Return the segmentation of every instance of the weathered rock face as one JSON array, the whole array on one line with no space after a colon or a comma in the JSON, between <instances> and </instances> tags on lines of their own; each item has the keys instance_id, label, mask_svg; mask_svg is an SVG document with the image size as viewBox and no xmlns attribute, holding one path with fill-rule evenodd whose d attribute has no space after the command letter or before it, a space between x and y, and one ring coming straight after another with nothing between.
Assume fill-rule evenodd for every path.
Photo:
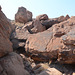
<instances>
[{"instance_id":1,"label":"weathered rock face","mask_svg":"<svg viewBox=\"0 0 75 75\"><path fill-rule=\"evenodd\" d=\"M9 37L10 37L11 30L11 26L7 18L3 12L1 10L0 13L0 29L1 27L4 31L3 31L6 36ZM6 30L4 30L4 29L5 29Z\"/></svg>"},{"instance_id":2,"label":"weathered rock face","mask_svg":"<svg viewBox=\"0 0 75 75\"><path fill-rule=\"evenodd\" d=\"M74 43L74 35L75 31L74 33L75 24L74 19L75 21L75 17L73 17L68 20L59 24L54 25L53 28L53 36L52 41L50 41L47 47L48 52L49 51L53 51L56 52L52 55L54 56L54 54L59 56L57 56L57 57L60 62L62 63L71 64L75 63L75 54L73 53L75 48L74 47L73 43L74 45L73 41ZM68 44L69 43L71 44Z\"/></svg>"},{"instance_id":3,"label":"weathered rock face","mask_svg":"<svg viewBox=\"0 0 75 75\"><path fill-rule=\"evenodd\" d=\"M74 38L75 34L74 36L75 32L74 34L75 29L74 31L75 25L75 17L72 17L66 21L62 22L58 24L53 25L52 27L45 31L40 33L35 34L30 36L27 41L25 47L27 52L31 53L31 56L33 56L32 58L35 60L39 60L39 62L41 58L41 61L51 59L57 59L57 57L59 61L63 63L71 64L75 63L75 53L73 52L75 52L74 48L75 50L74 44L75 40L74 42L75 38L74 40L75 36Z\"/></svg>"},{"instance_id":4,"label":"weathered rock face","mask_svg":"<svg viewBox=\"0 0 75 75\"><path fill-rule=\"evenodd\" d=\"M0 57L1 57L11 52L12 52L12 45L9 39L10 35L12 30L11 31L11 26L9 22L8 21L8 20L2 11L0 11Z\"/></svg>"},{"instance_id":5,"label":"weathered rock face","mask_svg":"<svg viewBox=\"0 0 75 75\"><path fill-rule=\"evenodd\" d=\"M62 36L61 38L63 43L64 43L64 45L61 52L58 54L58 61L60 61L60 63L66 63L70 64L71 63L75 63L75 31L74 33L75 29L75 28L73 29L68 33L67 34Z\"/></svg>"},{"instance_id":6,"label":"weathered rock face","mask_svg":"<svg viewBox=\"0 0 75 75\"><path fill-rule=\"evenodd\" d=\"M31 57L35 60L40 61L44 61L49 59L48 56L49 56L49 52L46 51L46 47L51 39L53 35L52 30L51 28L50 30L49 30L39 33L31 35L26 42L25 48L27 52L32 53ZM39 59L38 60L38 58L39 58Z\"/></svg>"},{"instance_id":7,"label":"weathered rock face","mask_svg":"<svg viewBox=\"0 0 75 75\"><path fill-rule=\"evenodd\" d=\"M41 52L45 51L45 48L46 48L47 43L49 42L49 40L52 38L53 35L52 35L52 32L50 32L50 30L44 31L45 32L37 33L37 34L34 34L30 36L28 39L28 41L27 41L27 45L25 45L29 47L29 49L31 49L31 50L29 50L31 52L34 49L35 52L37 50ZM33 42L36 41L36 43L32 43ZM40 35L40 34L42 34ZM33 38L34 37L34 39ZM37 39L39 39L37 40ZM28 43L29 42L29 43ZM29 44L30 44L30 45ZM29 45L29 46L28 45Z\"/></svg>"},{"instance_id":8,"label":"weathered rock face","mask_svg":"<svg viewBox=\"0 0 75 75\"><path fill-rule=\"evenodd\" d=\"M29 72L25 70L24 67L22 59L19 55L13 52L11 53L5 57L1 58L0 61L0 75L31 75L28 73Z\"/></svg>"},{"instance_id":9,"label":"weathered rock face","mask_svg":"<svg viewBox=\"0 0 75 75\"><path fill-rule=\"evenodd\" d=\"M18 11L15 15L15 20L16 22L25 23L31 20L32 20L32 13L25 8L23 7L19 7Z\"/></svg>"}]
</instances>

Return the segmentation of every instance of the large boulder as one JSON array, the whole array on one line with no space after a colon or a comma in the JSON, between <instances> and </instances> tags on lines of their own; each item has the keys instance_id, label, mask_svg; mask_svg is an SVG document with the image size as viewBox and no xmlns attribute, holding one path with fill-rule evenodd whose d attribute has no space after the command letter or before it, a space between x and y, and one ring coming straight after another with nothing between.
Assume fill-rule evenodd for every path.
<instances>
[{"instance_id":1,"label":"large boulder","mask_svg":"<svg viewBox=\"0 0 75 75\"><path fill-rule=\"evenodd\" d=\"M11 31L12 33L11 26L8 20L2 11L0 11L0 57L1 57L11 52L12 52L12 44L9 39L10 37Z\"/></svg>"},{"instance_id":2,"label":"large boulder","mask_svg":"<svg viewBox=\"0 0 75 75\"><path fill-rule=\"evenodd\" d=\"M30 36L29 37L26 42L25 49L28 54L32 53L31 54L30 56L35 60L40 61L44 61L49 59L48 56L49 56L49 52L47 52L46 48L49 42L52 38L53 34L52 29L49 29L49 30L35 34L34 34Z\"/></svg>"},{"instance_id":3,"label":"large boulder","mask_svg":"<svg viewBox=\"0 0 75 75\"><path fill-rule=\"evenodd\" d=\"M75 29L74 30L75 26L75 20L74 22L75 18L75 17L71 17L70 19L66 21L59 24L54 25L53 28L53 37L51 41L49 43L47 47L47 50L50 51L54 51L53 58L55 54L56 57L57 55L58 61L60 61L62 63L70 64L74 64L75 62L75 57L74 59L75 55L74 53L73 53L75 48L74 47L74 43L73 42L75 41L74 38L75 34L74 36L75 31L74 33Z\"/></svg>"},{"instance_id":4,"label":"large boulder","mask_svg":"<svg viewBox=\"0 0 75 75\"><path fill-rule=\"evenodd\" d=\"M0 59L0 75L30 75L27 70L24 69L24 66L22 58L17 54L13 52L8 55Z\"/></svg>"},{"instance_id":5,"label":"large boulder","mask_svg":"<svg viewBox=\"0 0 75 75\"><path fill-rule=\"evenodd\" d=\"M31 20L32 20L32 12L28 11L27 9L23 7L19 7L18 11L15 15L15 20L16 22L25 23Z\"/></svg>"},{"instance_id":6,"label":"large boulder","mask_svg":"<svg viewBox=\"0 0 75 75\"><path fill-rule=\"evenodd\" d=\"M57 59L57 57L59 61L61 61L62 59L63 63L71 64L75 63L74 59L75 60L74 56L75 57L74 51L75 52L74 48L75 50L74 45L74 39L75 41L74 37L74 33L75 29L74 31L75 25L75 17L72 17L66 21L62 22L58 24L53 25L52 27L47 30L43 32L42 32L29 36L28 40L26 42L25 48L28 54L28 52L29 52L32 58L39 61L47 60L52 59ZM66 41L62 41L66 39L66 37L69 39L65 42ZM68 42L66 43L71 43L67 45L64 43ZM66 35L68 35L68 37L67 37ZM67 56L66 54L67 52ZM71 52L73 53L70 53Z\"/></svg>"}]
</instances>

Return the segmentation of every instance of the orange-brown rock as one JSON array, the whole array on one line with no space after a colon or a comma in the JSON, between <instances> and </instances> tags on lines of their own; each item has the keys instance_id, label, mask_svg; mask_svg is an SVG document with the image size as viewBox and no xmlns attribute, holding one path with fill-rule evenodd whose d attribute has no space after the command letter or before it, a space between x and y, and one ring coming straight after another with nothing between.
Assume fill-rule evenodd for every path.
<instances>
[{"instance_id":1,"label":"orange-brown rock","mask_svg":"<svg viewBox=\"0 0 75 75\"><path fill-rule=\"evenodd\" d=\"M23 7L19 7L18 11L15 15L15 20L16 22L25 23L31 20L32 20L32 13L25 8Z\"/></svg>"},{"instance_id":2,"label":"orange-brown rock","mask_svg":"<svg viewBox=\"0 0 75 75\"><path fill-rule=\"evenodd\" d=\"M59 52L58 57L58 61L60 61L60 63L66 63L64 64L68 63L66 64L72 64L70 63L75 64L75 31L74 33L75 29L75 28L73 29L68 33L67 34L62 36L61 38L64 45L62 48L62 50L63 51Z\"/></svg>"},{"instance_id":3,"label":"orange-brown rock","mask_svg":"<svg viewBox=\"0 0 75 75\"><path fill-rule=\"evenodd\" d=\"M34 22L33 20L33 25L34 27L30 30L34 33L41 32L45 30L46 30L45 26L43 26L39 20L35 20Z\"/></svg>"},{"instance_id":4,"label":"orange-brown rock","mask_svg":"<svg viewBox=\"0 0 75 75\"><path fill-rule=\"evenodd\" d=\"M74 55L75 51L75 46L74 48L75 42L74 44L75 40L75 31L74 33L75 29L74 30L75 26L75 17L72 17L66 21L62 22L58 24L53 25L52 27L47 30L43 32L38 33L30 36L29 37L26 43L25 48L27 52L31 53L31 56L33 56L32 58L36 60L41 61L51 59L55 59L59 58L57 59L62 63L70 64L74 64L75 62L75 53Z\"/></svg>"},{"instance_id":5,"label":"orange-brown rock","mask_svg":"<svg viewBox=\"0 0 75 75\"><path fill-rule=\"evenodd\" d=\"M75 21L74 23L75 17L72 17L66 21L62 22L58 24L53 25L53 32L54 34L53 35L57 37L61 37L61 36L66 34L67 33L72 29L74 28Z\"/></svg>"},{"instance_id":6,"label":"orange-brown rock","mask_svg":"<svg viewBox=\"0 0 75 75\"><path fill-rule=\"evenodd\" d=\"M0 57L1 57L11 52L12 52L12 45L9 39L10 35L12 30L11 31L11 26L8 20L2 11L0 11Z\"/></svg>"},{"instance_id":7,"label":"orange-brown rock","mask_svg":"<svg viewBox=\"0 0 75 75\"><path fill-rule=\"evenodd\" d=\"M48 59L49 55L49 52L46 51L46 48L53 35L52 30L53 29L49 29L49 30L35 34L34 34L30 36L29 37L27 41L26 40L26 45L25 46L26 52L32 53L31 57L35 60L42 61L48 60L49 58Z\"/></svg>"}]
</instances>

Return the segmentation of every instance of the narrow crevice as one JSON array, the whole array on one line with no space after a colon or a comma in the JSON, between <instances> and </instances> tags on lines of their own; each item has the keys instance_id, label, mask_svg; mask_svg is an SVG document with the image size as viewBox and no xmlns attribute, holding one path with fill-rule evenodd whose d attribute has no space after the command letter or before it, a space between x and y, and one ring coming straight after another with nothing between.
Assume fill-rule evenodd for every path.
<instances>
[{"instance_id":1,"label":"narrow crevice","mask_svg":"<svg viewBox=\"0 0 75 75\"><path fill-rule=\"evenodd\" d=\"M34 34L33 33L29 27L27 25L26 28L30 34Z\"/></svg>"},{"instance_id":2,"label":"narrow crevice","mask_svg":"<svg viewBox=\"0 0 75 75\"><path fill-rule=\"evenodd\" d=\"M26 42L27 39L18 39L20 43L21 42Z\"/></svg>"}]
</instances>

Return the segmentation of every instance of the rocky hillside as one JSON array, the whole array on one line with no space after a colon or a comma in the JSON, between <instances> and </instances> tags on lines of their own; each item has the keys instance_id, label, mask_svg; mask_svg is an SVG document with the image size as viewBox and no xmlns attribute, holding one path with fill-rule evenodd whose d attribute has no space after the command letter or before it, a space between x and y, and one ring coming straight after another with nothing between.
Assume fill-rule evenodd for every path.
<instances>
[{"instance_id":1,"label":"rocky hillside","mask_svg":"<svg viewBox=\"0 0 75 75\"><path fill-rule=\"evenodd\" d=\"M0 6L0 75L75 75L75 16L69 17L69 15L57 17L58 18L49 18L47 14L44 14L37 16L33 20L32 16L33 16L32 12L23 7L19 7L17 13L15 13L15 20L9 20L2 11Z\"/></svg>"}]
</instances>

